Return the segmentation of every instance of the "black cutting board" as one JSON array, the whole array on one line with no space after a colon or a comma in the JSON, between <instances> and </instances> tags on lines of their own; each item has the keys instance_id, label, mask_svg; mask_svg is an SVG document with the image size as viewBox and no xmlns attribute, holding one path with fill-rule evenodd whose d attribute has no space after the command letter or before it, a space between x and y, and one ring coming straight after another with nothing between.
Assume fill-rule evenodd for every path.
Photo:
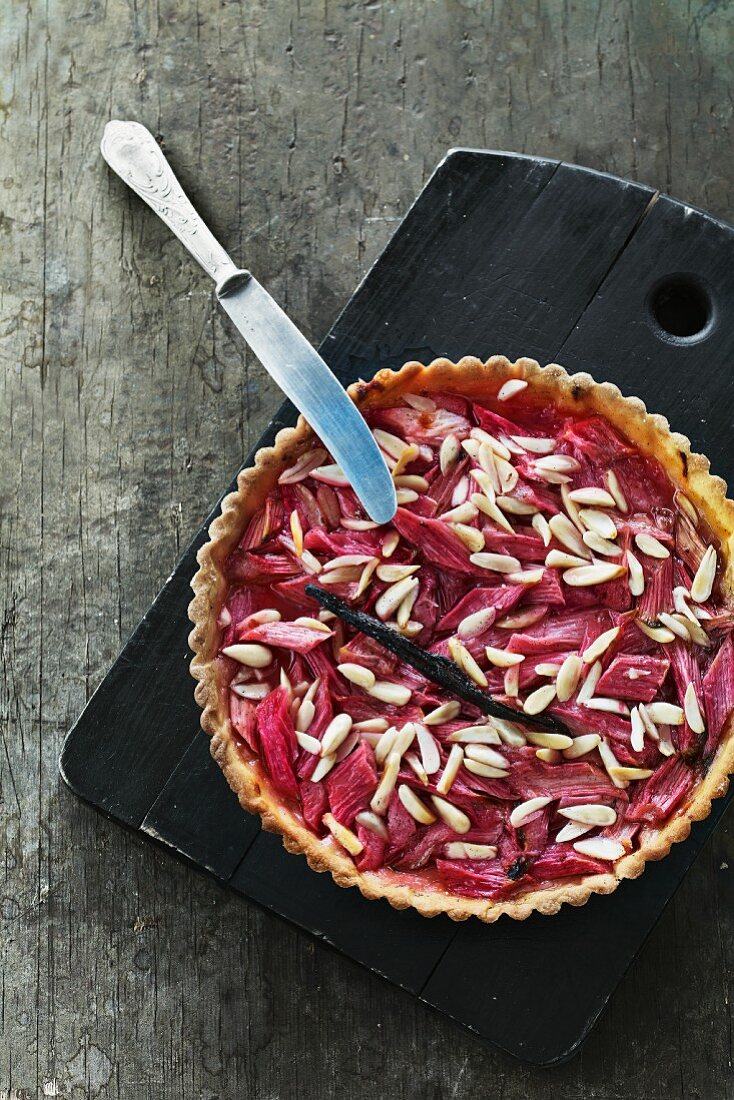
<instances>
[{"instance_id":1,"label":"black cutting board","mask_svg":"<svg viewBox=\"0 0 734 1100\"><path fill-rule=\"evenodd\" d=\"M440 164L395 234L320 346L325 358L344 384L411 359L500 353L556 361L637 394L710 456L716 473L734 481L731 433L734 391L728 375L734 352L734 229L645 186L556 161L497 152L455 150ZM241 810L208 752L188 670L188 606L195 556L216 507L66 739L61 758L62 775L73 790L112 818L161 842L239 892L291 921L506 1051L536 1065L558 1064L578 1049L725 808L726 801L661 863L650 865L641 879L551 918L457 925L442 917L430 921L335 886L329 876L314 873ZM285 403L257 446L269 444L280 427L295 422L294 409Z\"/></svg>"}]
</instances>

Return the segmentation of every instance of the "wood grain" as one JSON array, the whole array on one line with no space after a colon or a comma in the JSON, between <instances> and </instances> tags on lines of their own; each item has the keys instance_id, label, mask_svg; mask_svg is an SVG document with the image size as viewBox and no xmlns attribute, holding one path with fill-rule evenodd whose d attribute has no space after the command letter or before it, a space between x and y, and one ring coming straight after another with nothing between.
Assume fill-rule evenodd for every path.
<instances>
[{"instance_id":1,"label":"wood grain","mask_svg":"<svg viewBox=\"0 0 734 1100\"><path fill-rule=\"evenodd\" d=\"M383 1095L609 1100L732 1097L730 977L734 937L734 847L730 817L704 852L580 1057L552 1073L531 1071L481 1047L411 1000L87 810L60 787L55 764L62 737L166 577L183 546L280 400L260 368L234 343L212 304L210 286L161 224L111 176L97 153L101 129L109 117L137 117L162 137L181 182L231 253L251 267L312 339L323 334L447 147L485 145L573 160L663 188L723 217L732 218L731 82L734 6L724 0L581 4L403 0L402 4L193 0L79 0L77 4L3 5L0 110L0 229L2 233L0 459L0 823L3 861L0 867L0 1096L269 1098Z\"/></svg>"}]
</instances>

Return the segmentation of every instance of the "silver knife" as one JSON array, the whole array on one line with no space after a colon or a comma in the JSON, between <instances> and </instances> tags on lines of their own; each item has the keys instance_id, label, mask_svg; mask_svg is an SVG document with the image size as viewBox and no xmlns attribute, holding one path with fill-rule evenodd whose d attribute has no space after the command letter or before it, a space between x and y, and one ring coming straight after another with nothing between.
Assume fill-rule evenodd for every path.
<instances>
[{"instance_id":1,"label":"silver knife","mask_svg":"<svg viewBox=\"0 0 734 1100\"><path fill-rule=\"evenodd\" d=\"M100 149L109 166L155 211L215 281L217 298L260 362L303 415L343 471L369 516L378 523L386 523L394 516L397 505L394 483L369 427L327 365L265 289L248 271L238 269L202 220L183 191L153 135L140 123L114 120L106 125Z\"/></svg>"}]
</instances>

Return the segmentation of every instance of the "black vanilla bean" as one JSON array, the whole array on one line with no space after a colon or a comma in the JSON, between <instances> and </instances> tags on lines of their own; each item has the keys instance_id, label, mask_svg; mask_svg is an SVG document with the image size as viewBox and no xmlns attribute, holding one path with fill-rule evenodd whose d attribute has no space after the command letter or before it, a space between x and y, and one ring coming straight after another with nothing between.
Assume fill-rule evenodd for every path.
<instances>
[{"instance_id":1,"label":"black vanilla bean","mask_svg":"<svg viewBox=\"0 0 734 1100\"><path fill-rule=\"evenodd\" d=\"M529 725L548 732L568 735L569 731L561 721L550 716L541 714L531 716L495 700L475 684L453 660L423 650L390 626L364 612L353 609L345 600L313 584L307 584L304 591L325 608L347 623L373 639L418 671L427 679L477 707L483 714L523 725Z\"/></svg>"}]
</instances>

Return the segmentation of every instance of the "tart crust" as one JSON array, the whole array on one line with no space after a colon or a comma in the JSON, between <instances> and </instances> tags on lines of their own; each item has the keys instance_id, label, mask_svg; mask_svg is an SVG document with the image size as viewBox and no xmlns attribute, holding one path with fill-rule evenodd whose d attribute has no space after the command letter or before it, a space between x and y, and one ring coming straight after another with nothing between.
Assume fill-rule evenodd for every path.
<instances>
[{"instance_id":1,"label":"tart crust","mask_svg":"<svg viewBox=\"0 0 734 1100\"><path fill-rule=\"evenodd\" d=\"M196 556L200 567L192 581L194 596L187 612L194 625L188 640L194 653L190 671L196 680L195 699L202 708L201 726L211 738L211 752L246 811L261 815L263 829L281 834L287 851L304 854L312 870L331 873L339 887L357 886L366 899L384 898L396 909L412 907L426 917L444 914L456 921L474 916L491 923L503 915L524 920L534 911L552 916L564 903L581 907L593 893L610 894L623 879L639 877L647 861L663 859L674 843L687 839L693 822L708 817L712 800L727 793L729 775L734 769L734 716L730 717L721 734L715 758L686 803L661 828L645 827L640 834L640 848L610 865L610 872L566 879L553 886L531 889L502 900L464 898L414 874L384 869L362 873L332 838L320 839L306 826L298 812L283 802L254 755L247 760L237 747L229 717L227 689L217 679L218 617L228 589L222 565L239 540L247 521L276 483L280 471L294 462L313 440L313 433L301 416L296 426L279 431L274 446L257 451L254 466L240 471L237 489L223 500L221 514L210 526L209 539ZM405 392L453 392L476 399L496 394L501 384L511 378L527 379L534 393L573 413L598 413L618 427L642 453L656 457L673 481L697 507L720 542L723 563L722 586L727 594L734 592L734 502L728 499L726 482L711 473L708 458L692 452L689 439L671 430L666 417L648 412L640 398L624 396L613 383L596 383L588 373L569 374L557 363L542 367L536 361L522 357L513 363L499 355L485 362L468 356L455 363L441 357L426 365L410 361L400 371L380 370L370 382L355 382L347 392L362 410L391 405Z\"/></svg>"}]
</instances>

